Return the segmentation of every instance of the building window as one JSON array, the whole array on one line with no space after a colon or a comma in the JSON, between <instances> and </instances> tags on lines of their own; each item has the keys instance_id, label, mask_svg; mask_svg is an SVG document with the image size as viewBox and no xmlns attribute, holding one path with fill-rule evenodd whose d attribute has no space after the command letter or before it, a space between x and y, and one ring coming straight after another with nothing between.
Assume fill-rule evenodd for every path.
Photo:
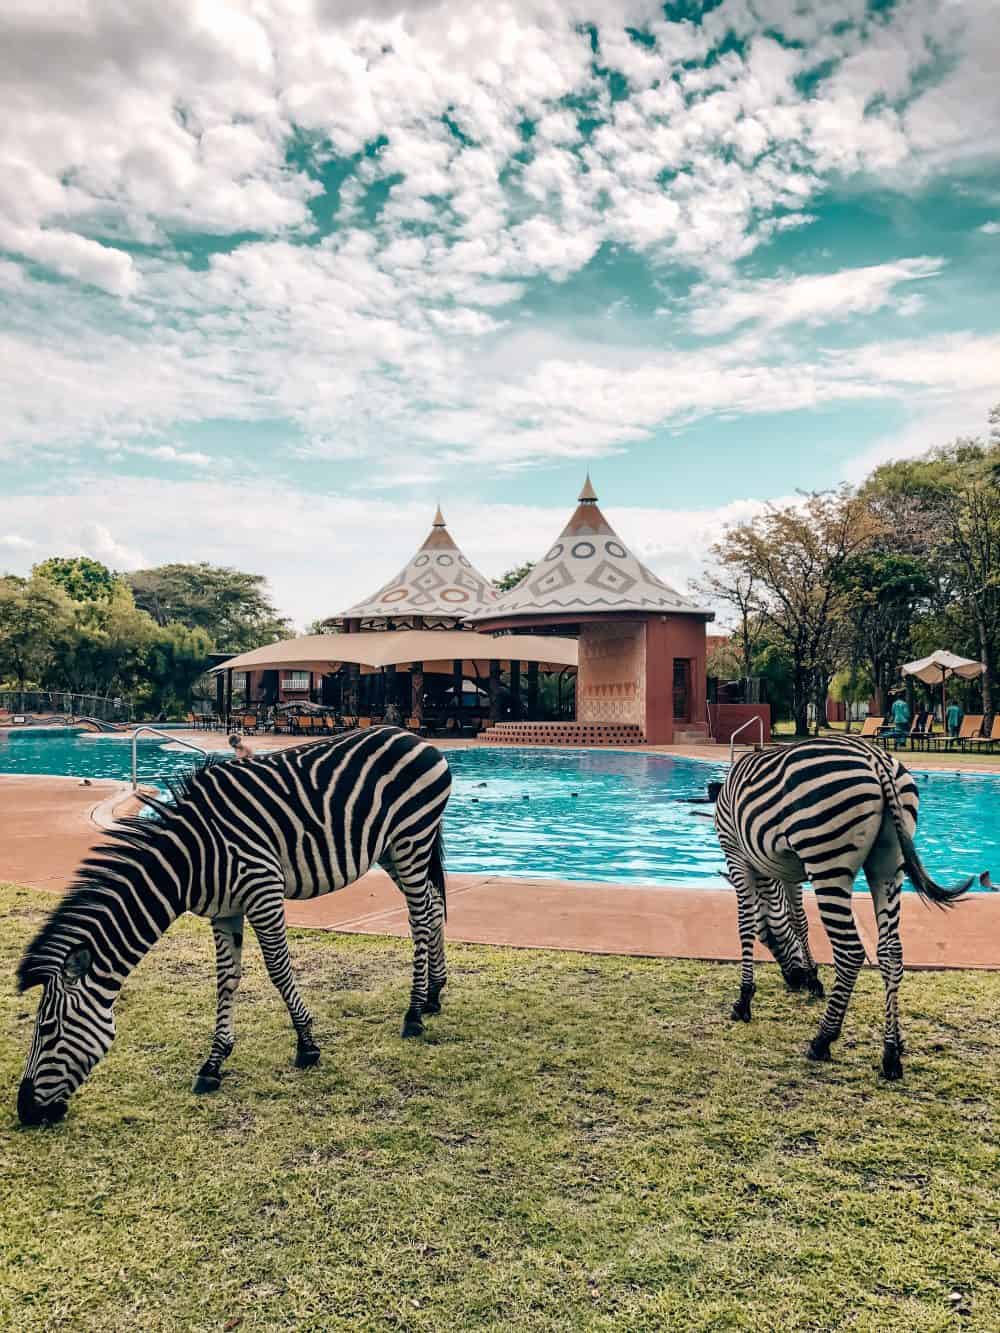
<instances>
[{"instance_id":1,"label":"building window","mask_svg":"<svg viewBox=\"0 0 1000 1333\"><path fill-rule=\"evenodd\" d=\"M309 672L299 671L286 674L281 681L282 688L286 691L306 691L310 688L309 676Z\"/></svg>"},{"instance_id":2,"label":"building window","mask_svg":"<svg viewBox=\"0 0 1000 1333\"><path fill-rule=\"evenodd\" d=\"M233 672L232 686L234 691L245 692L247 687L247 672Z\"/></svg>"}]
</instances>

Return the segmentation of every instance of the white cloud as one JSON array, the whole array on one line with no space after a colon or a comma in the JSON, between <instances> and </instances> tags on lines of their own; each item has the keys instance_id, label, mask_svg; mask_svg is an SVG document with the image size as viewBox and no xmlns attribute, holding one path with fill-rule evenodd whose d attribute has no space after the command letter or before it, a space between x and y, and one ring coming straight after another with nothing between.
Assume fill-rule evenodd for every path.
<instances>
[{"instance_id":1,"label":"white cloud","mask_svg":"<svg viewBox=\"0 0 1000 1333\"><path fill-rule=\"evenodd\" d=\"M134 292L138 282L138 274L131 256L120 250L101 244L69 231L36 227L19 227L6 224L0 217L0 247L51 268L63 276L100 288L112 294L124 297Z\"/></svg>"},{"instance_id":2,"label":"white cloud","mask_svg":"<svg viewBox=\"0 0 1000 1333\"><path fill-rule=\"evenodd\" d=\"M896 296L895 289L901 284L935 276L942 271L943 261L937 258L921 257L861 268L845 269L830 273L736 283L726 286L706 285L695 291L692 325L696 332L705 335L726 333L751 320L771 328L797 323L819 324L861 313L870 313L893 304L904 313L914 313L912 303L903 307L903 301L911 298Z\"/></svg>"},{"instance_id":3,"label":"white cloud","mask_svg":"<svg viewBox=\"0 0 1000 1333\"><path fill-rule=\"evenodd\" d=\"M87 519L80 524L78 536L79 549L82 553L100 561L117 570L126 570L143 566L144 559L139 549L118 541L107 526L93 519Z\"/></svg>"},{"instance_id":4,"label":"white cloud","mask_svg":"<svg viewBox=\"0 0 1000 1333\"><path fill-rule=\"evenodd\" d=\"M370 496L354 498L304 494L279 487L265 493L255 486L201 481L161 483L152 512L144 483L114 477L97 489L51 495L38 522L35 553L23 555L23 569L43 555L84 553L121 570L175 560L224 563L267 575L277 604L301 628L315 618L336 613L384 583L410 557L429 529L435 501L397 503ZM748 500L700 510L617 506L601 497L606 514L635 552L680 591L700 572L705 551L726 523L747 518L762 509L763 501ZM450 531L469 559L489 577L544 553L572 510L575 493L568 493L563 504L536 506L452 501L444 508ZM25 501L0 494L0 526L22 516ZM67 542L66 532L75 532L78 540ZM323 559L306 558L319 550Z\"/></svg>"},{"instance_id":5,"label":"white cloud","mask_svg":"<svg viewBox=\"0 0 1000 1333\"><path fill-rule=\"evenodd\" d=\"M661 427L717 411L779 411L839 400L944 394L946 373L979 386L994 344L970 336L834 354L763 334L892 308L914 315L913 283L938 271L930 257L756 283L737 277L737 264L781 231L810 224L815 200L846 174L901 188L994 142L999 125L992 0L907 0L874 17L861 0L790 6L786 0L727 0L698 23L668 21L654 0L502 0L475 13L457 0L215 3L136 0L126 6L16 3L0 11L0 78L6 93L0 136L0 244L29 263L0 262L0 285L15 292L0 326L0 450L17 459L27 447L79 457L101 438L150 463L208 468L209 453L158 442L205 418L286 419L305 435L304 456L392 459L381 475L435 475L455 459L510 466L617 450ZM755 324L758 332L712 352L677 350L654 329L566 337L519 300L572 278L615 247L640 257L652 282L675 265L709 275L691 310L695 329L715 336ZM371 150L342 188L338 229L318 240L309 207L332 146L342 154ZM614 99L593 58L585 20L599 25L599 66L627 79L629 96ZM186 261L199 233L234 234L195 269ZM72 280L71 286L28 281L29 264L41 264ZM730 33L746 44L703 67L704 56ZM796 76L824 72L807 96ZM636 43L626 26L645 28L653 45ZM120 307L94 297L93 286L124 299ZM387 198L377 218L367 192ZM781 28L796 48L767 35Z\"/></svg>"}]
</instances>

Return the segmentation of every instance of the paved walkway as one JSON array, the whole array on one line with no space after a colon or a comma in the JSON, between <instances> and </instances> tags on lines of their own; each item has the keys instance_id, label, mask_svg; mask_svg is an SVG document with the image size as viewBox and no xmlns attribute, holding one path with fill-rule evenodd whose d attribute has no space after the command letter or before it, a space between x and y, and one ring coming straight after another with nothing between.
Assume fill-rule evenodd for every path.
<instances>
[{"instance_id":1,"label":"paved walkway","mask_svg":"<svg viewBox=\"0 0 1000 1333\"><path fill-rule=\"evenodd\" d=\"M599 953L725 960L739 957L734 894L727 890L569 883L456 874L449 876L449 939L474 943L576 950ZM77 779L0 776L0 806L3 812L3 836L0 845L0 879L56 892L64 891L81 859L102 836L101 821L129 811L120 784L98 781L84 788ZM908 967L1000 968L1000 894L977 894L951 911L939 911L907 893L901 910L904 951ZM406 913L400 895L386 875L376 870L342 891L305 903L288 903L287 916L292 925L364 934L407 935ZM859 927L871 960L875 957L875 932L871 904L866 894L857 894L854 904ZM805 895L819 959L829 961L829 949L810 894Z\"/></svg>"}]
</instances>

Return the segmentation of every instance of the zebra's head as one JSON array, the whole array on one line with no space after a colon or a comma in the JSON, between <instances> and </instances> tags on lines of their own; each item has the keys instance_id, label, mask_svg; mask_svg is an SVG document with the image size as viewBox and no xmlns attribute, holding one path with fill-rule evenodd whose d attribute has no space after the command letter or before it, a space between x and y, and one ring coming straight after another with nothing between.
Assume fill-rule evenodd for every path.
<instances>
[{"instance_id":1,"label":"zebra's head","mask_svg":"<svg viewBox=\"0 0 1000 1333\"><path fill-rule=\"evenodd\" d=\"M43 988L30 1050L18 1093L17 1106L20 1123L31 1126L57 1122L65 1116L68 1100L110 1048L115 1034L113 1003L117 993L95 976L93 951L84 943L71 947L61 959L33 959L29 951L19 973L21 992L39 984Z\"/></svg>"}]
</instances>

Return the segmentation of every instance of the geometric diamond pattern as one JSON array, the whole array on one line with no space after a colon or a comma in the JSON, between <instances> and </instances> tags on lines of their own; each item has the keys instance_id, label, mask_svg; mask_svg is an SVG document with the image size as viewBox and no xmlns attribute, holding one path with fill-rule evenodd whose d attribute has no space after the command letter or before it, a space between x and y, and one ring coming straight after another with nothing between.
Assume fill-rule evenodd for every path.
<instances>
[{"instance_id":1,"label":"geometric diamond pattern","mask_svg":"<svg viewBox=\"0 0 1000 1333\"><path fill-rule=\"evenodd\" d=\"M497 594L491 583L480 574L459 550L446 529L443 518L438 513L427 539L400 573L372 596L341 613L342 618L378 622L390 618L395 622L409 615L431 617L455 624L463 620L470 611L483 611L496 604Z\"/></svg>"}]
</instances>

